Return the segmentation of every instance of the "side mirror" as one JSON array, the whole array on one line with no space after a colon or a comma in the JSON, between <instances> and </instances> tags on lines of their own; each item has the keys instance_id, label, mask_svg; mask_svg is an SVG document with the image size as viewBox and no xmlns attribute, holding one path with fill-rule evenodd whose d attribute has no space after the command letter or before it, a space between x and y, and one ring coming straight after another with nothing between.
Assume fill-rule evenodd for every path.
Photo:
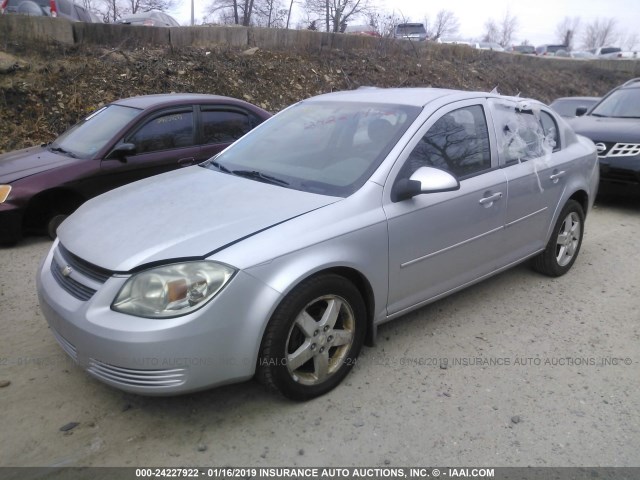
<instances>
[{"instance_id":1,"label":"side mirror","mask_svg":"<svg viewBox=\"0 0 640 480\"><path fill-rule=\"evenodd\" d=\"M587 112L588 108L583 106L582 107L578 107L576 110L576 116L582 116Z\"/></svg>"},{"instance_id":2,"label":"side mirror","mask_svg":"<svg viewBox=\"0 0 640 480\"><path fill-rule=\"evenodd\" d=\"M413 173L409 179L402 179L397 182L392 191L392 200L395 202L405 200L421 194L444 192L459 190L460 186L459 181L451 174L447 171L432 167L420 167Z\"/></svg>"},{"instance_id":3,"label":"side mirror","mask_svg":"<svg viewBox=\"0 0 640 480\"><path fill-rule=\"evenodd\" d=\"M136 147L135 144L129 143L123 143L116 146L110 153L107 157L107 159L116 159L125 162L127 156L135 155L136 151Z\"/></svg>"}]
</instances>

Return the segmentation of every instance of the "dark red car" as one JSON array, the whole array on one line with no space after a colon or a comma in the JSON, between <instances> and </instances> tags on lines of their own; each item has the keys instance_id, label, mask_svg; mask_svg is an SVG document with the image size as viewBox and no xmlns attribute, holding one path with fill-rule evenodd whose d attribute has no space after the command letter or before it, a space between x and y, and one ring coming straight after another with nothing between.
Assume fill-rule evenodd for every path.
<instances>
[{"instance_id":1,"label":"dark red car","mask_svg":"<svg viewBox=\"0 0 640 480\"><path fill-rule=\"evenodd\" d=\"M135 97L119 100L99 109L65 132L52 143L0 155L0 244L12 244L19 240L24 232L46 232L54 238L57 227L64 219L86 200L112 189L146 177L202 162L220 151L271 116L267 111L246 102L228 97L199 94L166 94Z\"/></svg>"}]
</instances>

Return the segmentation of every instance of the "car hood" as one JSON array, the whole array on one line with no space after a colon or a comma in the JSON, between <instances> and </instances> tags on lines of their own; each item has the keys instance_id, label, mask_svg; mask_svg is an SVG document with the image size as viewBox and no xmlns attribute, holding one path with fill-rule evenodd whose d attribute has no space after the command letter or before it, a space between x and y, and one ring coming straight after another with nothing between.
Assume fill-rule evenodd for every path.
<instances>
[{"instance_id":1,"label":"car hood","mask_svg":"<svg viewBox=\"0 0 640 480\"><path fill-rule=\"evenodd\" d=\"M157 262L162 263L174 259L203 258L242 239L290 219L335 202L341 198L303 192L222 173L196 166L156 176L127 185L90 200L82 206L58 228L58 237L67 250L84 260L111 271L127 272L140 266Z\"/></svg>"},{"instance_id":2,"label":"car hood","mask_svg":"<svg viewBox=\"0 0 640 480\"><path fill-rule=\"evenodd\" d=\"M615 143L619 142L626 143L640 143L640 119L597 117L587 115L567 120L576 133L586 136L595 142L610 142Z\"/></svg>"},{"instance_id":3,"label":"car hood","mask_svg":"<svg viewBox=\"0 0 640 480\"><path fill-rule=\"evenodd\" d=\"M7 153L0 155L0 184L9 183L31 175L43 172L68 163L76 162L78 160L69 157L51 152L42 147L38 146Z\"/></svg>"}]
</instances>

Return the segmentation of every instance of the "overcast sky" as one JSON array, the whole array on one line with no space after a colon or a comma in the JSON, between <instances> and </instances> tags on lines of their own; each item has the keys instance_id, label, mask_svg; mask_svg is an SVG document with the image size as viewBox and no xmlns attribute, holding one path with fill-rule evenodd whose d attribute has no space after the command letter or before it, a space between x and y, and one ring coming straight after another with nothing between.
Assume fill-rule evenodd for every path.
<instances>
[{"instance_id":1,"label":"overcast sky","mask_svg":"<svg viewBox=\"0 0 640 480\"><path fill-rule=\"evenodd\" d=\"M507 11L518 18L518 28L515 35L515 44L526 40L535 45L557 42L555 31L558 23L565 17L580 17L582 27L598 18L606 19L615 18L619 29L625 34L636 33L640 38L640 0L387 0L384 5L381 0L372 0L375 4L380 5L380 11L392 12L415 21L423 21L426 15L433 19L439 10L445 9L453 12L460 21L459 38L477 38L483 35L485 22L491 17L498 21L503 18ZM190 20L190 0L178 0L181 6L172 12L180 23L186 25ZM201 11L209 0L195 0L196 19L203 17ZM294 6L293 17L301 17L301 2L297 1ZM576 44L580 45L580 32Z\"/></svg>"},{"instance_id":2,"label":"overcast sky","mask_svg":"<svg viewBox=\"0 0 640 480\"><path fill-rule=\"evenodd\" d=\"M434 18L438 11L444 9L452 11L460 21L460 36L464 38L469 37L479 37L483 34L485 22L490 18L500 21L507 11L518 18L518 27L515 37L518 42L527 40L534 45L558 42L555 33L557 24L565 17L580 17L582 27L598 18L616 18L618 27L626 32L636 32L640 37L640 0L427 0L388 0L388 5L402 12L403 16L414 18L417 22L426 16Z\"/></svg>"}]
</instances>

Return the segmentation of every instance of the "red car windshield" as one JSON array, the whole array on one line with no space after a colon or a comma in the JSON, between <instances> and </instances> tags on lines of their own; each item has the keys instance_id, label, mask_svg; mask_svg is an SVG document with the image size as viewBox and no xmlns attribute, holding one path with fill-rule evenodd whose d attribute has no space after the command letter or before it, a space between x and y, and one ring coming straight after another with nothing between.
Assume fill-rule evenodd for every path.
<instances>
[{"instance_id":1,"label":"red car windshield","mask_svg":"<svg viewBox=\"0 0 640 480\"><path fill-rule=\"evenodd\" d=\"M114 135L134 118L140 114L141 110L135 108L118 105L109 105L98 110L65 132L51 144L50 150L66 154L75 158L90 159L108 143L113 139Z\"/></svg>"}]
</instances>

